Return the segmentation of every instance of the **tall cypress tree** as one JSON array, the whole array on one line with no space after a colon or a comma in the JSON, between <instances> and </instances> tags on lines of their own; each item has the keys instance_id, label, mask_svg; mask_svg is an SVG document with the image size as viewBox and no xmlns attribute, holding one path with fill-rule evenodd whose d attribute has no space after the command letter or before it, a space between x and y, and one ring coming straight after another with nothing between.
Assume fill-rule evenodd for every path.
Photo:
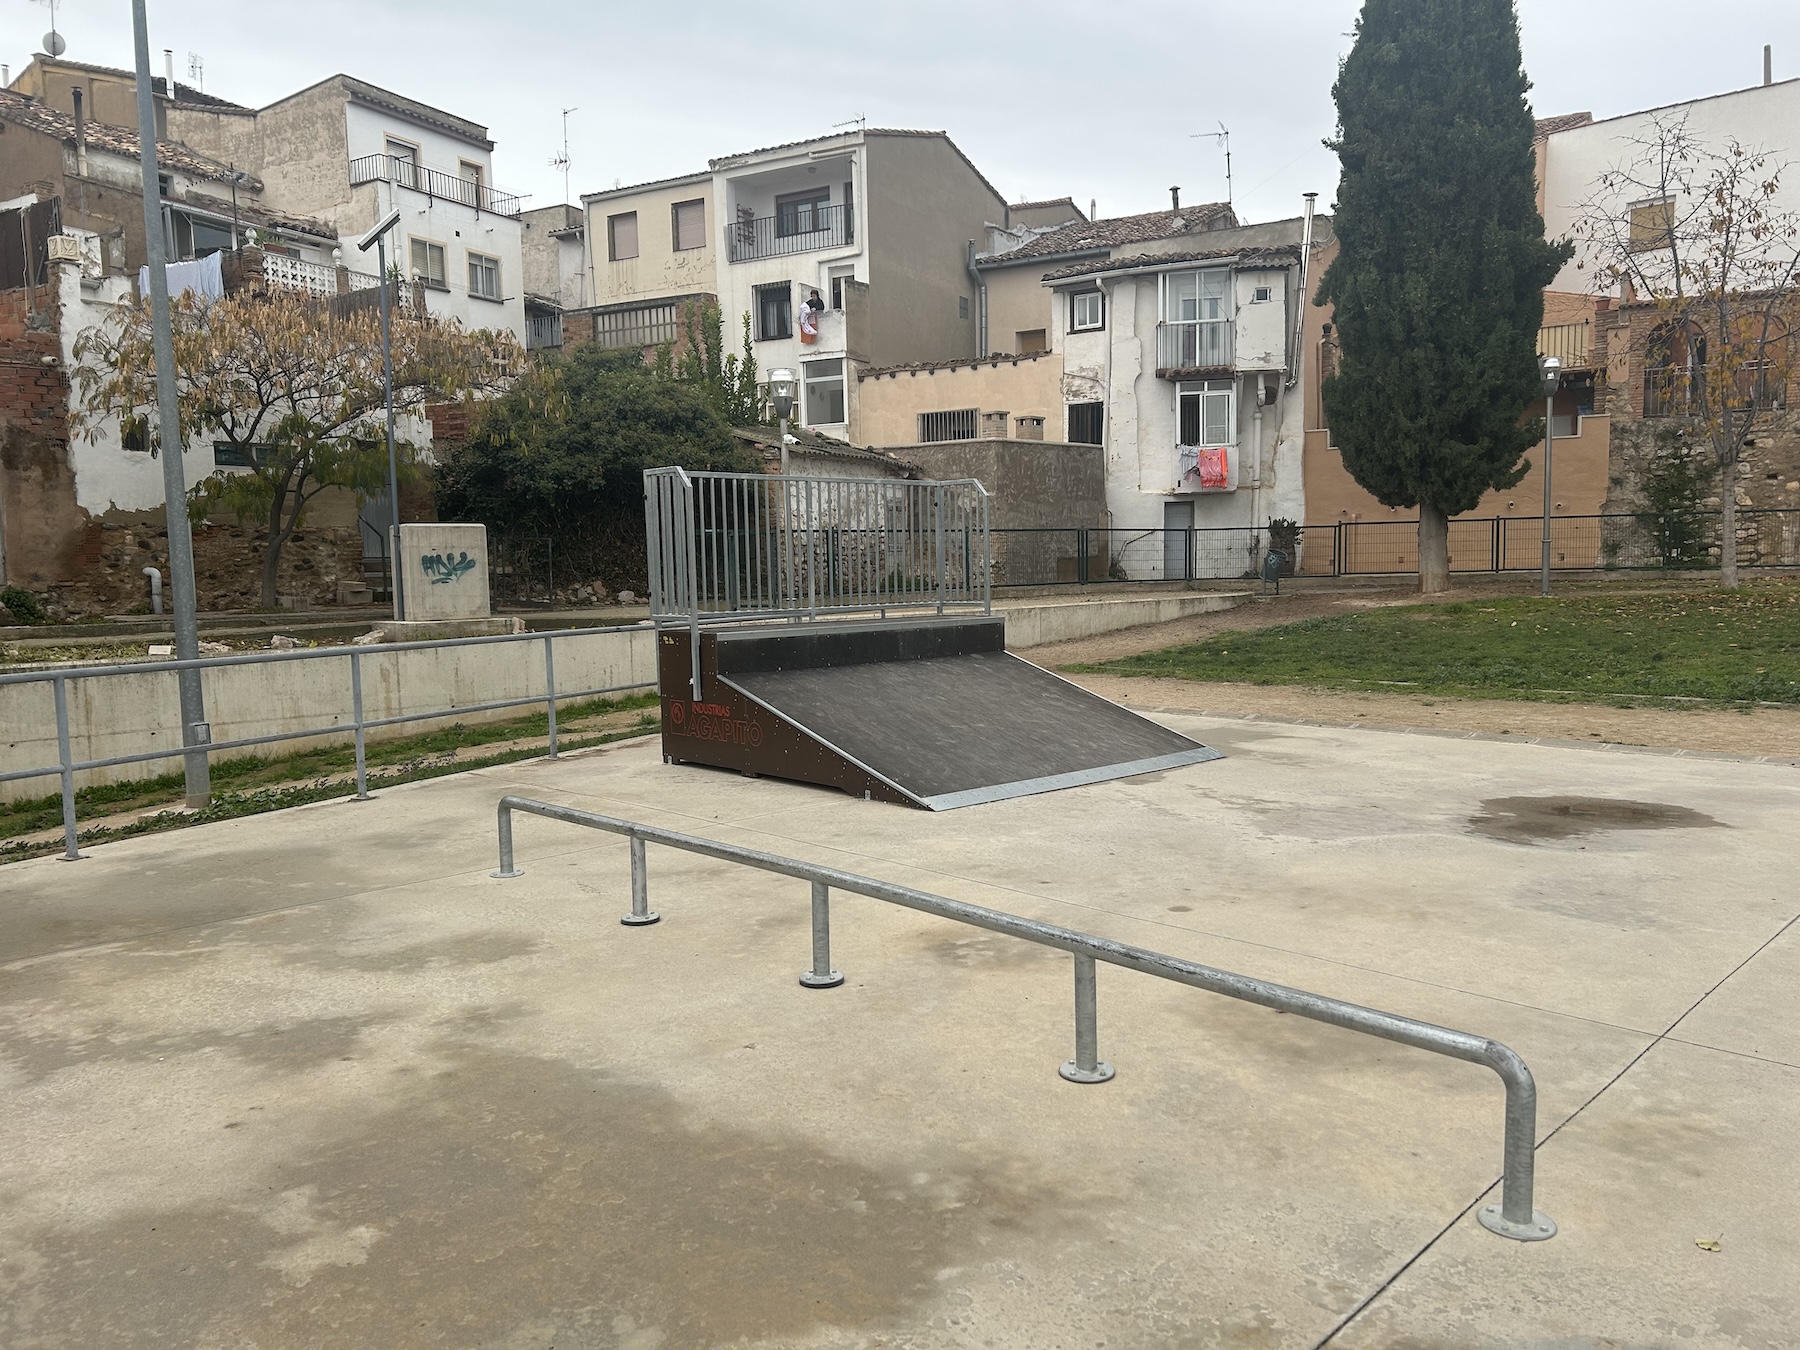
<instances>
[{"instance_id":1,"label":"tall cypress tree","mask_svg":"<svg viewBox=\"0 0 1800 1350\"><path fill-rule=\"evenodd\" d=\"M1474 508L1484 490L1512 487L1529 467L1523 453L1543 436L1541 421L1523 418L1540 392L1535 343L1543 312L1542 291L1572 252L1572 245L1547 243L1535 195L1534 128L1513 0L1365 0L1353 47L1335 85L1341 177L1333 217L1339 252L1322 279L1317 302L1334 304L1340 356L1337 373L1323 384L1324 408L1347 471L1385 506L1418 508L1421 590L1448 588L1447 517Z\"/></svg>"}]
</instances>

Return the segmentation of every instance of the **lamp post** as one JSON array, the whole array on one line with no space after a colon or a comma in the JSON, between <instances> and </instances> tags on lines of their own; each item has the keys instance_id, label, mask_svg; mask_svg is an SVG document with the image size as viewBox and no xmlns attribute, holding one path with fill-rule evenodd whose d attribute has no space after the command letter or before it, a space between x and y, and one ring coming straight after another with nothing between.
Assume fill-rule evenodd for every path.
<instances>
[{"instance_id":1,"label":"lamp post","mask_svg":"<svg viewBox=\"0 0 1800 1350\"><path fill-rule=\"evenodd\" d=\"M392 606L395 622L403 621L405 614L402 574L398 552L399 506L395 444L389 286L385 244L386 237L399 223L400 213L397 207L374 226L358 243L359 250L366 253L373 246L378 251L379 305L383 353L388 481L391 515L389 549Z\"/></svg>"},{"instance_id":2,"label":"lamp post","mask_svg":"<svg viewBox=\"0 0 1800 1350\"><path fill-rule=\"evenodd\" d=\"M788 419L793 409L796 382L794 371L784 368L772 369L769 376L770 397L778 419L781 474L786 475L789 471L788 430Z\"/></svg>"},{"instance_id":3,"label":"lamp post","mask_svg":"<svg viewBox=\"0 0 1800 1350\"><path fill-rule=\"evenodd\" d=\"M167 242L161 198L145 0L133 0L135 67L147 265L152 317L152 331L176 659L198 660L197 610L191 533L184 473L184 442L181 433L166 270ZM184 753L184 803L193 810L210 804L210 771L206 746L210 741L210 727L206 721L200 669L186 668L177 673Z\"/></svg>"},{"instance_id":4,"label":"lamp post","mask_svg":"<svg viewBox=\"0 0 1800 1350\"><path fill-rule=\"evenodd\" d=\"M1550 572L1551 560L1552 472L1554 397L1558 389L1562 367L1561 359L1551 354L1539 358L1541 385L1545 399L1544 478L1544 498L1541 555L1541 595L1547 597L1551 594Z\"/></svg>"}]
</instances>

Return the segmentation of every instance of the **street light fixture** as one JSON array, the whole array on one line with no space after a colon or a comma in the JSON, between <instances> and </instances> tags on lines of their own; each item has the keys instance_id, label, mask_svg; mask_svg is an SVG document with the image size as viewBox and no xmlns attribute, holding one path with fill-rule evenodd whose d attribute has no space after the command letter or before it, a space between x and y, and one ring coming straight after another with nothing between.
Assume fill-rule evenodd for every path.
<instances>
[{"instance_id":1,"label":"street light fixture","mask_svg":"<svg viewBox=\"0 0 1800 1350\"><path fill-rule=\"evenodd\" d=\"M379 304L383 352L389 498L391 516L389 546L390 581L394 620L404 620L403 586L399 556L399 506L395 444L389 289L389 281L386 257L386 237L400 222L401 212L395 207L358 241L358 249L366 253L372 246L378 250Z\"/></svg>"},{"instance_id":2,"label":"street light fixture","mask_svg":"<svg viewBox=\"0 0 1800 1350\"><path fill-rule=\"evenodd\" d=\"M792 370L778 367L769 373L769 389L771 401L778 418L781 474L786 475L789 471L789 455L787 437L787 423L794 406L796 378Z\"/></svg>"},{"instance_id":3,"label":"street light fixture","mask_svg":"<svg viewBox=\"0 0 1800 1350\"><path fill-rule=\"evenodd\" d=\"M1539 357L1540 383L1545 402L1544 464L1543 468L1544 500L1541 551L1541 579L1540 594L1547 598L1550 594L1552 491L1552 460L1554 433L1554 398L1559 386L1562 369L1561 360L1552 354Z\"/></svg>"}]
</instances>

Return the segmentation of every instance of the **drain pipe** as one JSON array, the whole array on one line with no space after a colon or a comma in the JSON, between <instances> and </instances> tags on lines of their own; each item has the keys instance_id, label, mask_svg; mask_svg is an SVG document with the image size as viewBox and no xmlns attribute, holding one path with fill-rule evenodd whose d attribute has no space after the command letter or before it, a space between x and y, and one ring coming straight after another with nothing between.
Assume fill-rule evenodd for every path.
<instances>
[{"instance_id":1,"label":"drain pipe","mask_svg":"<svg viewBox=\"0 0 1800 1350\"><path fill-rule=\"evenodd\" d=\"M1261 498L1263 473L1263 421L1266 398L1266 388L1262 373L1255 375L1256 383L1256 394L1253 418L1253 439L1254 455L1252 469L1252 528L1259 531L1262 527L1262 517Z\"/></svg>"},{"instance_id":2,"label":"drain pipe","mask_svg":"<svg viewBox=\"0 0 1800 1350\"><path fill-rule=\"evenodd\" d=\"M977 320L977 345L974 356L979 359L988 355L988 301L987 288L976 262L976 240L968 240L967 245L967 270L974 283L976 290Z\"/></svg>"},{"instance_id":3,"label":"drain pipe","mask_svg":"<svg viewBox=\"0 0 1800 1350\"><path fill-rule=\"evenodd\" d=\"M163 614L163 580L160 572L156 567L147 566L142 569L143 575L149 578L150 586L152 614L159 615Z\"/></svg>"},{"instance_id":4,"label":"drain pipe","mask_svg":"<svg viewBox=\"0 0 1800 1350\"><path fill-rule=\"evenodd\" d=\"M1285 383L1287 388L1293 388L1298 380L1304 328L1304 319L1310 299L1308 292L1309 272L1314 233L1314 215L1317 192L1303 193L1305 204L1299 278L1299 292L1296 305L1296 313L1292 329L1292 342Z\"/></svg>"}]
</instances>

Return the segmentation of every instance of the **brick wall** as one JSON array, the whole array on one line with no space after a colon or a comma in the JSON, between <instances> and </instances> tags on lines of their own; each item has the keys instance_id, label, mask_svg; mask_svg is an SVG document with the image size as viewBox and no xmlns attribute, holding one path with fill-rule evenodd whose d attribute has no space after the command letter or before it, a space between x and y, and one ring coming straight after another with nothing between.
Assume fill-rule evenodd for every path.
<instances>
[{"instance_id":1,"label":"brick wall","mask_svg":"<svg viewBox=\"0 0 1800 1350\"><path fill-rule=\"evenodd\" d=\"M76 506L69 443L68 410L71 385L60 355L59 312L53 288L0 291L0 531L6 582L31 587L73 575L85 536L85 517Z\"/></svg>"}]
</instances>

